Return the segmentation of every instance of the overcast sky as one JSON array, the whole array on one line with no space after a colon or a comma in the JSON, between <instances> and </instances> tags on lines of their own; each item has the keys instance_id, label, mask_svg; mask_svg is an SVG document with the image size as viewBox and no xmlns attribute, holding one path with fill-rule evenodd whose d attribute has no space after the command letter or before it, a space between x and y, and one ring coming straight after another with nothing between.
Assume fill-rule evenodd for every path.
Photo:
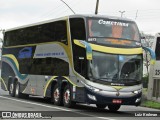
<instances>
[{"instance_id":1,"label":"overcast sky","mask_svg":"<svg viewBox=\"0 0 160 120\"><path fill-rule=\"evenodd\" d=\"M63 3L59 0L0 0L0 29L6 29L37 22L41 21L60 17L73 14L64 3ZM105 15L120 16L122 14L118 11L125 11L123 15L123 17L130 18L136 21L140 30L141 31L155 35L155 33L160 32L160 0L99 0L99 14ZM96 0L63 0L78 14L94 14L95 10Z\"/></svg>"}]
</instances>

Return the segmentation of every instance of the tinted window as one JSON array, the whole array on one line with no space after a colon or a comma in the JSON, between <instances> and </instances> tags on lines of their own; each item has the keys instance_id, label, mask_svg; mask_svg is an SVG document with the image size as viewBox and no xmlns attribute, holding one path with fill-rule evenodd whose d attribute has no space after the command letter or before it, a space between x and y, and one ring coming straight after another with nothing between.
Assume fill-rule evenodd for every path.
<instances>
[{"instance_id":1,"label":"tinted window","mask_svg":"<svg viewBox=\"0 0 160 120\"><path fill-rule=\"evenodd\" d=\"M82 40L86 40L86 35L85 26L84 19L80 18L71 18L70 21L71 36L72 44L73 53L74 67L75 71L76 71L80 74L85 77L86 75L87 77L86 58L86 51L85 49L81 47L76 45L73 40L75 39ZM80 59L81 58L83 59Z\"/></svg>"},{"instance_id":2,"label":"tinted window","mask_svg":"<svg viewBox=\"0 0 160 120\"><path fill-rule=\"evenodd\" d=\"M86 35L85 26L84 19L80 18L74 18L70 19L71 36L73 40L74 39L85 40L86 39Z\"/></svg>"},{"instance_id":3,"label":"tinted window","mask_svg":"<svg viewBox=\"0 0 160 120\"><path fill-rule=\"evenodd\" d=\"M160 48L160 37L158 37L157 40L155 52L156 54L156 60L160 60L160 50L159 52Z\"/></svg>"},{"instance_id":4,"label":"tinted window","mask_svg":"<svg viewBox=\"0 0 160 120\"><path fill-rule=\"evenodd\" d=\"M69 75L69 64L63 60L56 58L37 58L35 59L21 59L20 62L20 71L22 74L26 74L41 75L50 75L65 76Z\"/></svg>"},{"instance_id":5,"label":"tinted window","mask_svg":"<svg viewBox=\"0 0 160 120\"><path fill-rule=\"evenodd\" d=\"M56 22L48 23L31 27L24 28L12 31L6 32L5 35L5 46L13 46L17 45L32 44L36 43L51 42L56 41L61 42L65 44L67 44L67 32L66 21L58 21Z\"/></svg>"}]
</instances>

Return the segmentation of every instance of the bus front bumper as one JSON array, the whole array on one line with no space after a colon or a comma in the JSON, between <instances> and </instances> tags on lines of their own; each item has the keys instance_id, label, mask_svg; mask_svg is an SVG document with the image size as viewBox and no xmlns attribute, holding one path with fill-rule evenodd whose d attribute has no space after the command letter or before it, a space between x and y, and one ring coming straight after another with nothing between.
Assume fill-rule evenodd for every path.
<instances>
[{"instance_id":1,"label":"bus front bumper","mask_svg":"<svg viewBox=\"0 0 160 120\"><path fill-rule=\"evenodd\" d=\"M100 91L93 91L89 89L86 88L86 102L90 104L107 104L105 105L113 104L128 105L132 105L139 106L141 102L141 100L142 92L138 93L126 92L116 92Z\"/></svg>"}]
</instances>

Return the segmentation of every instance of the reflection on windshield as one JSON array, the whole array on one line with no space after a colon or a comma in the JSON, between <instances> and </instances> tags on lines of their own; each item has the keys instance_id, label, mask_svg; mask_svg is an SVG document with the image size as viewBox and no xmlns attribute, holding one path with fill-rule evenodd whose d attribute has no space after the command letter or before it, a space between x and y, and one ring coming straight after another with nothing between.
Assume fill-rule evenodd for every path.
<instances>
[{"instance_id":1,"label":"reflection on windshield","mask_svg":"<svg viewBox=\"0 0 160 120\"><path fill-rule=\"evenodd\" d=\"M141 56L135 55L133 56L129 56L125 57L125 60L123 61L120 60L119 65L121 70L120 73L121 71L120 75L120 79L126 80L124 79L131 79L129 80L133 79L138 80L142 77L142 69ZM121 57L123 56L118 56Z\"/></svg>"},{"instance_id":2,"label":"reflection on windshield","mask_svg":"<svg viewBox=\"0 0 160 120\"><path fill-rule=\"evenodd\" d=\"M134 40L138 41L140 40L139 38L139 34L138 29L135 23L133 22L123 21L104 19L89 19L88 21L89 33L89 37L108 37L121 39Z\"/></svg>"},{"instance_id":3,"label":"reflection on windshield","mask_svg":"<svg viewBox=\"0 0 160 120\"><path fill-rule=\"evenodd\" d=\"M113 77L116 78L117 78L117 75L116 75L118 72L118 64L117 57L118 57L117 55L113 55L105 54L97 52L93 52L93 59L91 64L90 62L91 70L92 75L89 76L93 76L95 80L96 79L107 79L107 81L112 81Z\"/></svg>"},{"instance_id":4,"label":"reflection on windshield","mask_svg":"<svg viewBox=\"0 0 160 120\"><path fill-rule=\"evenodd\" d=\"M142 60L140 55L125 56L119 55L114 55L101 53L97 52L93 52L93 58L92 63L90 60L89 65L90 69L89 70L88 75L91 80L95 80L93 79L108 81L108 82L120 80L121 81L134 81L141 80L142 74Z\"/></svg>"}]
</instances>

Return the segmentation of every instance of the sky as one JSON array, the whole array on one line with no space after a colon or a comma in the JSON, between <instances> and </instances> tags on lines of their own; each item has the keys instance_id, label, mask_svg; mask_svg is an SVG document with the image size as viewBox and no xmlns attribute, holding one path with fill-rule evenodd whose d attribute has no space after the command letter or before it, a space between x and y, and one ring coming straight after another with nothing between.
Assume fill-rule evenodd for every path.
<instances>
[{"instance_id":1,"label":"sky","mask_svg":"<svg viewBox=\"0 0 160 120\"><path fill-rule=\"evenodd\" d=\"M7 29L16 27L33 23L65 16L73 14L73 12L60 0L0 0L0 30L3 29ZM154 35L158 32L160 32L160 9L159 4L160 6L160 0L99 0L99 5L98 14L103 15L117 16L120 17L122 12L124 11L124 12L121 17L129 18L135 20L140 30L147 34L151 34ZM77 14L94 14L95 12L96 0L64 0L74 11ZM3 36L1 35L0 35L1 38Z\"/></svg>"}]
</instances>

